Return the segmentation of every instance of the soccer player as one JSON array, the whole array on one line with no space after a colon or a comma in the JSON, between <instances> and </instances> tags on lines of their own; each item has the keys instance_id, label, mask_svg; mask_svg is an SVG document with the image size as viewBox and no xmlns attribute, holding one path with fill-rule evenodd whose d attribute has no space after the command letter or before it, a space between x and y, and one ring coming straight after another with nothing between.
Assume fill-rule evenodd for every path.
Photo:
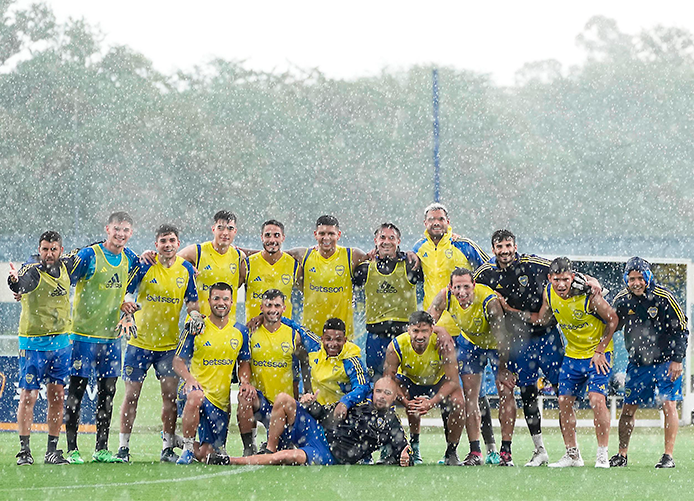
<instances>
[{"instance_id":1,"label":"soccer player","mask_svg":"<svg viewBox=\"0 0 694 501\"><path fill-rule=\"evenodd\" d=\"M409 315L416 310L416 284L424 281L420 266L415 269L416 262L410 262L404 253L400 251L401 232L393 223L384 223L375 232L374 242L376 249L376 258L360 264L355 268L353 281L355 286L364 287L365 296L367 337L366 342L366 362L370 377L374 382L382 377L386 348L394 337L406 331Z\"/></svg>"},{"instance_id":2,"label":"soccer player","mask_svg":"<svg viewBox=\"0 0 694 501\"><path fill-rule=\"evenodd\" d=\"M253 455L256 450L254 437L257 421L261 421L267 429L269 425L269 418L273 402L279 393L289 393L298 399L298 379L295 374L295 360L300 356L306 356L299 331L283 323L282 317L286 307L284 294L276 289L270 289L263 294L261 306L261 325L250 335L251 365L251 384L240 388L238 398L237 417L245 455Z\"/></svg>"},{"instance_id":3,"label":"soccer player","mask_svg":"<svg viewBox=\"0 0 694 501\"><path fill-rule=\"evenodd\" d=\"M564 354L563 340L554 319L547 325L532 325L515 316L506 315L506 329L511 337L510 360L508 367L516 376L516 382L520 389L525 419L534 445L534 451L531 458L524 466L537 467L548 464L549 458L543 442L541 427L541 415L538 403L538 390L537 383L541 372L556 390L558 383L560 370ZM498 230L493 233L491 240L494 258L476 270L474 276L475 282L489 287L501 296L510 307L524 311L537 312L541 309L544 290L547 284L550 261L531 254L518 254L515 234L507 230ZM502 441L502 451L508 458L511 454L511 439Z\"/></svg>"},{"instance_id":4,"label":"soccer player","mask_svg":"<svg viewBox=\"0 0 694 501\"><path fill-rule=\"evenodd\" d=\"M314 234L317 244L311 248L296 248L288 251L301 265L298 276L303 288L304 297L302 325L314 332L320 332L327 318L339 318L345 322L348 340L353 338L353 292L352 271L357 265L366 260L366 255L362 250L355 248L347 248L337 245L341 235L338 219L333 216L325 215L317 219Z\"/></svg>"},{"instance_id":5,"label":"soccer player","mask_svg":"<svg viewBox=\"0 0 694 501\"><path fill-rule=\"evenodd\" d=\"M609 440L610 418L606 403L613 347L612 338L619 321L614 310L600 294L589 294L573 286L575 275L568 258L557 258L549 265L549 283L546 287L540 312L519 312L519 316L527 322L546 326L554 317L567 340L567 346L559 377L558 387L561 431L566 447L566 454L558 461L548 467L579 467L584 465L576 439L576 419L573 407L576 397L582 394L587 384L590 404L593 410L596 435L598 446L595 468L609 468L607 449Z\"/></svg>"},{"instance_id":6,"label":"soccer player","mask_svg":"<svg viewBox=\"0 0 694 501\"><path fill-rule=\"evenodd\" d=\"M686 354L688 338L688 320L673 294L667 289L657 284L648 262L638 257L632 257L626 264L624 272L625 289L619 292L612 303L619 318L619 328L623 329L626 348L629 354L625 385L625 398L619 422L619 452L610 459L610 467L622 467L627 465L627 453L636 411L641 404L652 403L655 397L654 390L658 389L658 399L661 404L665 418L664 434L665 438L664 453L655 468L674 468L673 452L679 424L677 401L682 400L682 361Z\"/></svg>"},{"instance_id":7,"label":"soccer player","mask_svg":"<svg viewBox=\"0 0 694 501\"><path fill-rule=\"evenodd\" d=\"M458 348L458 366L463 385L466 409L466 428L471 451L463 461L463 466L476 466L484 464L480 444L480 432L481 420L478 400L483 374L488 363L498 372L497 387L500 398L499 407L499 417L502 433L502 440L511 441L516 415L515 399L513 395L514 378L506 366L508 358L507 336L504 325L504 312L496 294L487 286L475 283L472 272L464 268L456 268L451 274L449 286L441 291L434 299L428 311L436 321L446 310L456 323L459 334L455 337ZM513 466L511 454L502 451L500 466Z\"/></svg>"},{"instance_id":8,"label":"soccer player","mask_svg":"<svg viewBox=\"0 0 694 501\"><path fill-rule=\"evenodd\" d=\"M381 447L390 446L392 455L384 459L389 463L407 467L411 464L409 447L402 427L393 407L397 394L397 384L390 378L382 378L375 383L371 400L351 407L343 420L337 423L334 428L325 428L317 423L321 418L322 407L307 409L288 394L282 393L278 395L270 420L271 425L267 447L267 453L250 457L232 458L226 456L212 455L208 457L208 464L302 465L307 464L327 465L340 464L354 464L366 458ZM296 447L277 451L281 437Z\"/></svg>"},{"instance_id":9,"label":"soccer player","mask_svg":"<svg viewBox=\"0 0 694 501\"><path fill-rule=\"evenodd\" d=\"M440 407L445 428L447 447L444 457L444 464L457 466L462 465L456 452L464 424L464 398L458 382L459 378L455 350L444 345L437 346L437 333L443 331L442 327L434 325L434 320L430 314L424 311L415 311L409 316L408 331L396 337L387 348L384 370L384 376L397 378L399 385L398 399L407 410L412 442L419 443L420 417L437 405Z\"/></svg>"},{"instance_id":10,"label":"soccer player","mask_svg":"<svg viewBox=\"0 0 694 501\"><path fill-rule=\"evenodd\" d=\"M124 361L123 376L125 384L125 395L121 409L120 446L117 456L126 462L130 461L130 439L143 382L150 367L154 366L156 376L160 383L162 400L163 448L160 458L161 462L175 462L179 458L173 451L176 420L177 416L176 399L178 379L172 365L179 337L179 317L184 304L193 324L201 323L202 319L198 311L199 305L193 266L176 254L180 245L178 229L171 225L165 224L157 228L155 244L157 252L155 265L144 264L137 267L131 276L128 293L133 294L137 291L137 297L143 308L133 315L138 328L137 337L129 338Z\"/></svg>"},{"instance_id":11,"label":"soccer player","mask_svg":"<svg viewBox=\"0 0 694 501\"><path fill-rule=\"evenodd\" d=\"M209 291L210 316L205 319L205 329L200 335L193 335L185 329L179 342L173 362L174 371L185 381L180 391L185 399L185 404L182 415L183 451L176 464L191 464L194 460L203 461L207 455L222 448L226 442L230 413L230 392L234 368L238 361L240 387L247 387L250 383L250 350L248 344L248 331L242 326L236 327L229 317L233 294L232 286L224 283L212 284ZM193 442L197 428L199 442ZM190 361L190 371L185 363Z\"/></svg>"},{"instance_id":12,"label":"soccer player","mask_svg":"<svg viewBox=\"0 0 694 501\"><path fill-rule=\"evenodd\" d=\"M30 436L35 406L41 383L45 383L48 406L47 414L48 434L47 449L44 459L45 464L60 465L69 463L57 447L63 417L64 387L68 377L71 351L69 335L71 321L69 296L70 280L68 269L74 265L72 258L60 259L63 249L61 236L56 231L47 231L39 237L38 262L27 263L17 272L11 263L8 285L15 294L20 294L22 307L18 332L19 358L19 382L20 394L17 415L17 423L20 442L20 451L16 456L18 466L34 464L30 448Z\"/></svg>"},{"instance_id":13,"label":"soccer player","mask_svg":"<svg viewBox=\"0 0 694 501\"><path fill-rule=\"evenodd\" d=\"M104 242L82 248L77 254L76 264L71 272L72 283L76 286L73 314L72 354L71 373L65 415L65 422L68 447L68 460L75 464L85 463L79 452L77 440L81 406L90 375L95 374L97 382L96 426L97 432L93 462L115 463L123 462L109 451L108 443L117 378L120 374L122 352L120 334L116 328L119 321L120 310L125 298L129 274L139 263L137 255L126 246L133 233L133 220L125 211L111 214L105 228L106 238ZM130 313L134 312L135 304L129 301L124 307Z\"/></svg>"},{"instance_id":14,"label":"soccer player","mask_svg":"<svg viewBox=\"0 0 694 501\"><path fill-rule=\"evenodd\" d=\"M261 299L264 292L270 289L278 289L290 300L292 289L296 280L299 265L297 260L287 253L282 251L282 245L285 239L285 232L284 225L280 222L272 219L263 223L261 230L262 251L249 255L246 261L247 272L245 309L247 322L260 314ZM288 299L284 315L287 319L292 317L292 304Z\"/></svg>"}]
</instances>

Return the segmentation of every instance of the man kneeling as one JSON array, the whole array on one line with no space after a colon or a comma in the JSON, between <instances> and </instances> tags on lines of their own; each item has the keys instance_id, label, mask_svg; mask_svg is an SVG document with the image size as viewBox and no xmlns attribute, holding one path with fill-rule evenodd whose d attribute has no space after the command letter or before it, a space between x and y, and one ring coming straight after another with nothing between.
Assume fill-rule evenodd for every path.
<instances>
[{"instance_id":1,"label":"man kneeling","mask_svg":"<svg viewBox=\"0 0 694 501\"><path fill-rule=\"evenodd\" d=\"M393 379L385 377L375 383L372 398L349 409L345 419L335 424L334 428L324 428L318 424L319 415L314 416L291 396L285 393L279 394L274 403L271 415L267 446L268 453L238 458L214 454L210 454L207 459L208 464L302 465L307 464L325 465L344 464L353 464L370 455L381 447L389 445L395 457L387 458L385 462L398 462L402 466L410 466L410 449L400 422L392 407L397 394L397 385ZM280 436L281 436L297 448L277 451Z\"/></svg>"}]
</instances>

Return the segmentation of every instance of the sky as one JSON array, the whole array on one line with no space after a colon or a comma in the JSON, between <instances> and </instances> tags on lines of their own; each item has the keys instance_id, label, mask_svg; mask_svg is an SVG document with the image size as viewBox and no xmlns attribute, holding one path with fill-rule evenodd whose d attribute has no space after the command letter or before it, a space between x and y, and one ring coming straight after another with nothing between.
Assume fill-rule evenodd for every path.
<instances>
[{"instance_id":1,"label":"sky","mask_svg":"<svg viewBox=\"0 0 694 501\"><path fill-rule=\"evenodd\" d=\"M451 1L353 0L348 2L307 0L273 1L198 0L193 2L174 2L158 0L47 0L60 21L82 17L103 32L108 45L123 44L145 55L161 72L168 73L204 64L214 57L245 61L248 67L260 70L283 70L289 67L318 68L331 78L351 78L378 74L383 68L404 69L416 64L433 64L491 74L497 85L513 85L515 73L524 63L547 59L558 59L566 67L581 63L583 55L574 40L594 14L616 19L622 32L633 33L660 24L694 30L694 4L689 2L661 1L586 0L579 2L535 1L522 2L505 0L492 2Z\"/></svg>"}]
</instances>

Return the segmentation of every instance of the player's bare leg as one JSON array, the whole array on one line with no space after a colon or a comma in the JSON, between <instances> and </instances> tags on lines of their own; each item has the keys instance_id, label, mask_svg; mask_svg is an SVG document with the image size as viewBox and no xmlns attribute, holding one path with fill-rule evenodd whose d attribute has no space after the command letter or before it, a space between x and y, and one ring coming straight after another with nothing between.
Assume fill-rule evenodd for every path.
<instances>
[{"instance_id":1,"label":"player's bare leg","mask_svg":"<svg viewBox=\"0 0 694 501\"><path fill-rule=\"evenodd\" d=\"M17 413L17 417L18 435L23 436L30 435L33 422L34 408L38 395L38 390L29 390L23 389L20 394L20 398Z\"/></svg>"},{"instance_id":2,"label":"player's bare leg","mask_svg":"<svg viewBox=\"0 0 694 501\"><path fill-rule=\"evenodd\" d=\"M46 385L48 404L47 415L46 419L48 430L48 434L52 436L58 436L63 422L64 402L64 386L59 384L52 383Z\"/></svg>"},{"instance_id":3,"label":"player's bare leg","mask_svg":"<svg viewBox=\"0 0 694 501\"><path fill-rule=\"evenodd\" d=\"M669 400L663 402L662 406L665 418L664 429L665 440L664 451L667 454L672 457L673 455L676 437L678 432L679 424L679 417L677 409L677 402Z\"/></svg>"},{"instance_id":4,"label":"player's bare leg","mask_svg":"<svg viewBox=\"0 0 694 501\"><path fill-rule=\"evenodd\" d=\"M192 390L186 397L186 402L183 411L181 420L182 434L185 439L194 439L200 419L200 411L204 398L204 392L200 390Z\"/></svg>"},{"instance_id":5,"label":"player's bare leg","mask_svg":"<svg viewBox=\"0 0 694 501\"><path fill-rule=\"evenodd\" d=\"M176 395L177 393L178 379L171 377L163 377L160 381L162 401L162 417L163 433L175 434L175 429L177 416Z\"/></svg>"},{"instance_id":6,"label":"player's bare leg","mask_svg":"<svg viewBox=\"0 0 694 501\"><path fill-rule=\"evenodd\" d=\"M254 456L236 458L232 457L228 458L231 465L298 465L305 464L308 460L305 452L300 449L288 449L269 454L254 455Z\"/></svg>"},{"instance_id":7,"label":"player's bare leg","mask_svg":"<svg viewBox=\"0 0 694 501\"><path fill-rule=\"evenodd\" d=\"M608 447L610 425L610 418L609 411L606 405L606 397L600 393L594 392L589 392L589 396L590 404L593 410L594 416L594 423L597 441L599 447Z\"/></svg>"},{"instance_id":8,"label":"player's bare leg","mask_svg":"<svg viewBox=\"0 0 694 501\"><path fill-rule=\"evenodd\" d=\"M576 418L574 408L575 396L560 395L559 398L560 421L562 424L562 434L566 448L573 448L577 447L576 436Z\"/></svg>"},{"instance_id":9,"label":"player's bare leg","mask_svg":"<svg viewBox=\"0 0 694 501\"><path fill-rule=\"evenodd\" d=\"M294 424L296 418L297 404L295 399L291 396L285 393L279 393L273 404L273 408L271 413L268 434L267 449L273 452L277 451L279 443L279 439L286 427Z\"/></svg>"},{"instance_id":10,"label":"player's bare leg","mask_svg":"<svg viewBox=\"0 0 694 501\"><path fill-rule=\"evenodd\" d=\"M626 458L630 441L630 438L634 428L636 412L639 406L632 404L624 404L621 413L618 427L619 435L619 454Z\"/></svg>"},{"instance_id":11,"label":"player's bare leg","mask_svg":"<svg viewBox=\"0 0 694 501\"><path fill-rule=\"evenodd\" d=\"M121 422L120 429L120 434L131 434L137 411L137 408L141 392L143 383L139 382L125 381L125 394L122 406L121 407L121 414L120 418Z\"/></svg>"}]
</instances>

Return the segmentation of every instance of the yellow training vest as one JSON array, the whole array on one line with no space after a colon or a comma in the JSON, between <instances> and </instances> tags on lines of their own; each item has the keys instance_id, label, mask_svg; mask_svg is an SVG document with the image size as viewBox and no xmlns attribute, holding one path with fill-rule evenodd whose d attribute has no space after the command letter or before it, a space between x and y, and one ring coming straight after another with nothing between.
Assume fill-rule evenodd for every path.
<instances>
[{"instance_id":1,"label":"yellow training vest","mask_svg":"<svg viewBox=\"0 0 694 501\"><path fill-rule=\"evenodd\" d=\"M378 270L376 261L370 261L368 265L367 279L364 287L366 310L366 324L374 324L387 321L407 322L410 314L416 310L416 286L408 280L405 260L397 263L392 273L388 275L381 274Z\"/></svg>"},{"instance_id":2,"label":"yellow training vest","mask_svg":"<svg viewBox=\"0 0 694 501\"><path fill-rule=\"evenodd\" d=\"M67 333L71 327L69 294L70 282L68 271L63 263L59 261L60 273L58 278L53 277L48 273L40 269L38 263L31 265L37 267L40 277L39 285L32 291L22 295L21 300L22 306L18 332L19 336L28 337L48 336Z\"/></svg>"}]
</instances>

